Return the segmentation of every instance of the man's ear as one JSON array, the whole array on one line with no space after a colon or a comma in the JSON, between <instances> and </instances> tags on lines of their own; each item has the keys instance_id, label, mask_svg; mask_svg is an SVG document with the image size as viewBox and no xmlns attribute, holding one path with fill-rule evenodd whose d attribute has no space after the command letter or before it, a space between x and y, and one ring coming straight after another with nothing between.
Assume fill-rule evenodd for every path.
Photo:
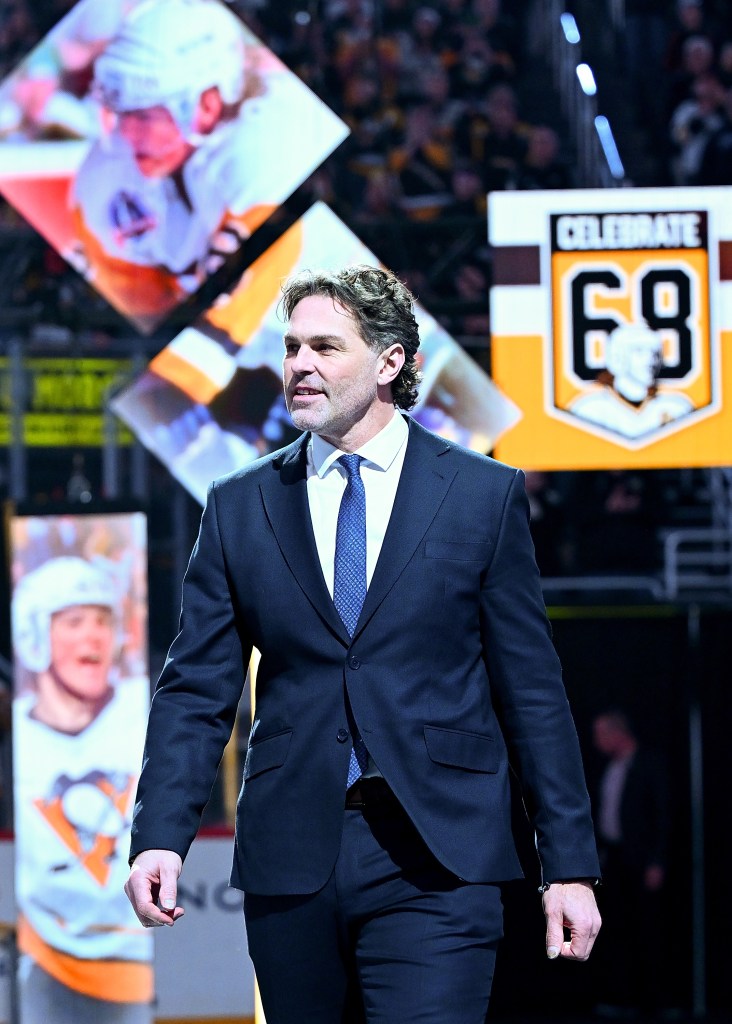
<instances>
[{"instance_id":1,"label":"man's ear","mask_svg":"<svg viewBox=\"0 0 732 1024\"><path fill-rule=\"evenodd\" d=\"M213 131L221 119L223 111L223 102L218 87L212 86L205 90L199 98L196 111L195 126L198 133L205 135Z\"/></svg>"},{"instance_id":2,"label":"man's ear","mask_svg":"<svg viewBox=\"0 0 732 1024\"><path fill-rule=\"evenodd\" d=\"M405 362L406 357L404 349L401 343L395 343L380 353L379 360L379 368L377 382L380 385L390 385L398 376Z\"/></svg>"}]
</instances>

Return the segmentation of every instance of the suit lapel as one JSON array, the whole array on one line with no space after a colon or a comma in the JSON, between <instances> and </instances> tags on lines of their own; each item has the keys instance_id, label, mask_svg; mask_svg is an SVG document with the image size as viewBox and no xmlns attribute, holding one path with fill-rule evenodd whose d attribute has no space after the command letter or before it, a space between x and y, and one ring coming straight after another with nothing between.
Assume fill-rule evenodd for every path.
<instances>
[{"instance_id":1,"label":"suit lapel","mask_svg":"<svg viewBox=\"0 0 732 1024\"><path fill-rule=\"evenodd\" d=\"M366 597L354 638L361 632L392 588L416 550L438 512L456 473L454 461L440 458L451 449L448 444L410 419L408 444L392 511L380 554Z\"/></svg>"},{"instance_id":2,"label":"suit lapel","mask_svg":"<svg viewBox=\"0 0 732 1024\"><path fill-rule=\"evenodd\" d=\"M347 645L351 642L348 633L334 606L324 578L317 550L307 496L307 448L309 433L290 445L273 464L274 472L260 486L265 511L285 561L311 604L330 629Z\"/></svg>"},{"instance_id":3,"label":"suit lapel","mask_svg":"<svg viewBox=\"0 0 732 1024\"><path fill-rule=\"evenodd\" d=\"M436 516L457 471L440 458L451 449L448 444L410 419L408 445L391 515L378 561L367 594L353 640L363 630L398 579ZM330 629L348 646L351 638L335 608L320 566L307 496L307 445L310 436L306 434L287 448L273 464L274 473L260 485L265 511L287 565L311 604Z\"/></svg>"}]
</instances>

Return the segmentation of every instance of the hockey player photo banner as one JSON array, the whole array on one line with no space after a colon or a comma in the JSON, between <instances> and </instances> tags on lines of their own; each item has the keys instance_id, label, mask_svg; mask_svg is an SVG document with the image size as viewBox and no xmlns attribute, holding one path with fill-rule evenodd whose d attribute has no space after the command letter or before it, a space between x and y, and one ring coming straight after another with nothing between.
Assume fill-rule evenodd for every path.
<instances>
[{"instance_id":1,"label":"hockey player photo banner","mask_svg":"<svg viewBox=\"0 0 732 1024\"><path fill-rule=\"evenodd\" d=\"M81 0L0 86L0 193L139 330L150 331L181 302L188 298L346 137L349 129L245 27L222 0Z\"/></svg>"},{"instance_id":2,"label":"hockey player photo banner","mask_svg":"<svg viewBox=\"0 0 732 1024\"><path fill-rule=\"evenodd\" d=\"M13 753L17 927L19 955L19 1023L47 1020L57 1024L153 1020L152 934L140 925L122 889L127 876L131 818L142 754L150 692L147 662L146 520L142 514L14 516L9 523L13 571L11 613L14 658Z\"/></svg>"},{"instance_id":3,"label":"hockey player photo banner","mask_svg":"<svg viewBox=\"0 0 732 1024\"><path fill-rule=\"evenodd\" d=\"M337 269L355 263L379 266L379 261L324 203L317 203L249 268L230 294L225 294L193 325L187 328L151 362L148 371L111 401L112 409L202 504L210 481L280 447L299 435L290 421L282 392L283 322L278 310L282 280L300 269L318 267ZM416 312L421 342L418 357L422 378L415 418L436 432L481 452L488 451L516 417L516 407L498 391L494 383L419 303Z\"/></svg>"},{"instance_id":4,"label":"hockey player photo banner","mask_svg":"<svg viewBox=\"0 0 732 1024\"><path fill-rule=\"evenodd\" d=\"M588 190L491 194L489 201L489 234L494 253L494 284L491 294L493 379L521 410L521 420L502 437L495 451L498 458L531 470L680 467L725 465L732 463L732 209L727 188Z\"/></svg>"}]
</instances>

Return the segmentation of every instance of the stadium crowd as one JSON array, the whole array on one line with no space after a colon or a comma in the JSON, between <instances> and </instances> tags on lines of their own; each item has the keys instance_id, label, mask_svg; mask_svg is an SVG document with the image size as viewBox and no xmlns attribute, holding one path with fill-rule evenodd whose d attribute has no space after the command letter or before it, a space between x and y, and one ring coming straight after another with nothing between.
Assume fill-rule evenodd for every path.
<instances>
[{"instance_id":1,"label":"stadium crowd","mask_svg":"<svg viewBox=\"0 0 732 1024\"><path fill-rule=\"evenodd\" d=\"M642 184L679 185L724 185L732 183L732 12L728 3L711 0L626 0L625 50L634 108L639 126L646 131L654 157L655 179Z\"/></svg>"},{"instance_id":2,"label":"stadium crowd","mask_svg":"<svg viewBox=\"0 0 732 1024\"><path fill-rule=\"evenodd\" d=\"M462 336L484 336L487 326L485 297L490 280L490 257L483 239L487 192L503 189L563 188L583 184L571 174L569 148L554 128L522 110L522 86L529 76L526 42L531 6L529 0L508 4L499 0L289 0L274 5L258 0L234 0L229 6L350 126L351 136L304 186L305 194L324 199L368 242L378 238L378 255L403 275L430 308L444 315L447 327ZM732 181L732 18L727 4L710 0L627 0L623 46L634 109L654 151L657 180L643 184L725 184ZM73 0L9 0L0 11L0 76L5 76L73 5ZM59 295L61 317L74 318L79 290L62 264L39 250L12 298L38 302L50 311ZM18 217L4 204L0 205L0 226L18 227ZM450 254L450 240L464 240Z\"/></svg>"},{"instance_id":3,"label":"stadium crowd","mask_svg":"<svg viewBox=\"0 0 732 1024\"><path fill-rule=\"evenodd\" d=\"M573 184L563 143L553 126L526 120L519 97L524 76L527 0L509 5L497 0L435 0L427 5L408 0L331 0L266 4L256 0L237 0L229 6L351 127L351 137L304 185L305 195L324 199L369 244L378 237L377 255L407 279L430 309L445 305L448 328L461 335L486 335L490 263L485 241L486 192L499 189L568 187ZM69 0L49 0L45 3L11 0L0 13L0 75L6 75L72 4ZM50 313L62 279L72 299L60 302L62 318L76 316L78 289L52 255L37 253L13 298L38 302ZM0 212L0 225L16 226L19 220L5 205ZM463 240L456 257L443 258L455 236Z\"/></svg>"}]
</instances>

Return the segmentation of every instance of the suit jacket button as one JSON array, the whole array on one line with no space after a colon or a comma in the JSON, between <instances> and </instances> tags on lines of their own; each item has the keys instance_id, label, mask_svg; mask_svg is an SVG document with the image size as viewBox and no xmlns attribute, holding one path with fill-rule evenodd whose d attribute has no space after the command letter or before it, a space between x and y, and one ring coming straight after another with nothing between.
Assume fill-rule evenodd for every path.
<instances>
[{"instance_id":1,"label":"suit jacket button","mask_svg":"<svg viewBox=\"0 0 732 1024\"><path fill-rule=\"evenodd\" d=\"M340 728L337 733L337 739L339 743L343 743L347 741L349 737L349 733L346 729Z\"/></svg>"},{"instance_id":2,"label":"suit jacket button","mask_svg":"<svg viewBox=\"0 0 732 1024\"><path fill-rule=\"evenodd\" d=\"M350 668L356 670L360 668L360 663L359 659L352 655L349 659L349 664Z\"/></svg>"}]
</instances>

